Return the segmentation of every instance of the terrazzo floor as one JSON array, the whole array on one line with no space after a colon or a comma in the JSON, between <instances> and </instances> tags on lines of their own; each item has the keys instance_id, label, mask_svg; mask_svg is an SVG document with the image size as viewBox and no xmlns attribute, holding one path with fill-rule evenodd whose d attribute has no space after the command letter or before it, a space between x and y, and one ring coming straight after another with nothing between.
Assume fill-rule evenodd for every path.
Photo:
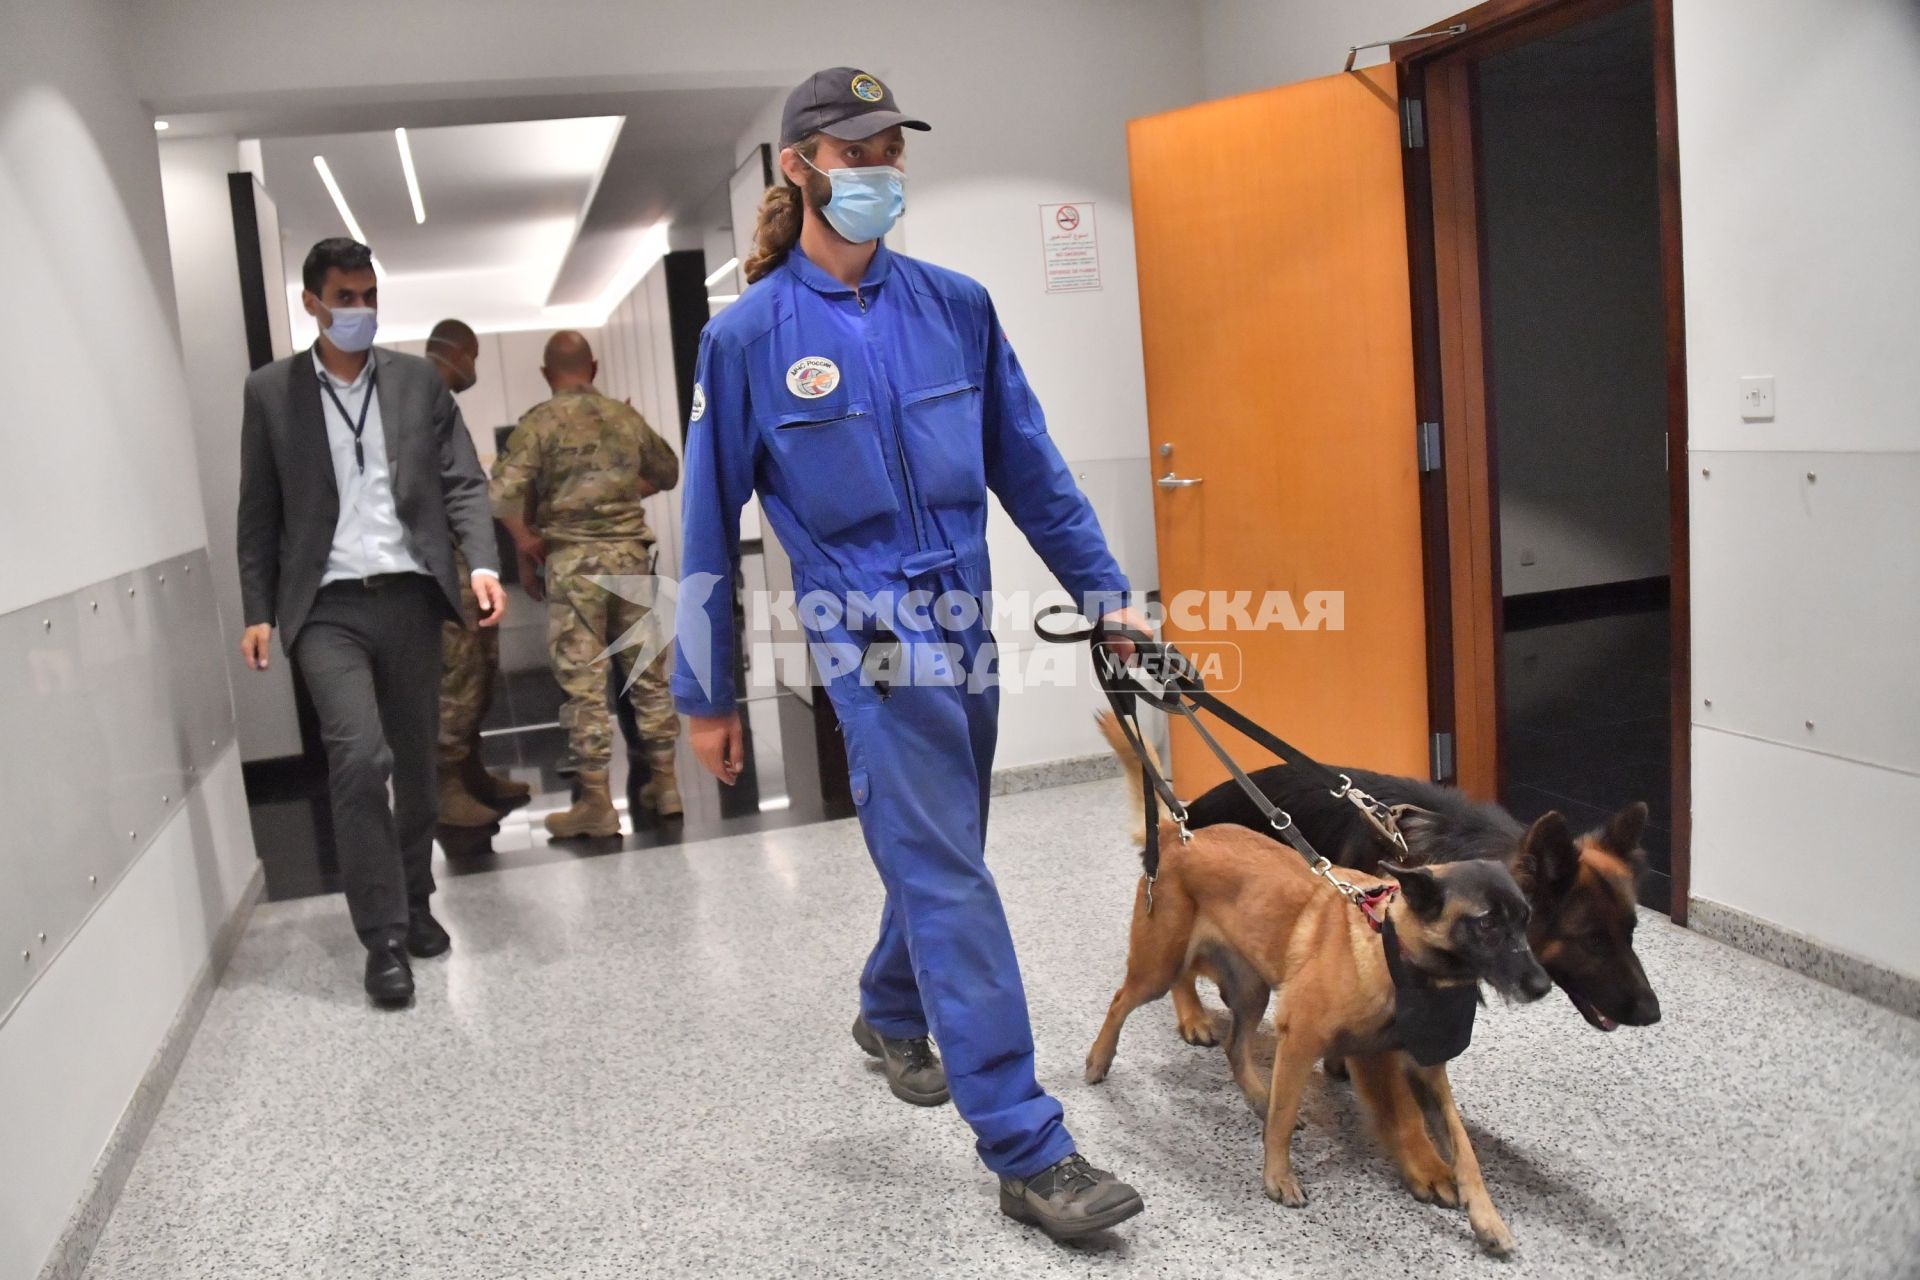
<instances>
[{"instance_id":1,"label":"terrazzo floor","mask_svg":"<svg viewBox=\"0 0 1920 1280\"><path fill-rule=\"evenodd\" d=\"M1143 1189L1146 1214L1070 1249L1002 1219L958 1115L899 1104L848 1037L856 977L881 899L854 823L843 821L446 879L438 905L457 942L450 958L417 964L421 998L410 1012L373 1012L359 992L359 951L337 898L266 904L251 922L88 1269L89 1277L416 1277L437 1280L660 1276L1920 1276L1920 1025L1650 917L1640 950L1666 1010L1658 1027L1599 1035L1557 993L1531 1007L1489 1009L1452 1079L1490 1187L1520 1246L1506 1263L1477 1253L1463 1214L1414 1203L1365 1133L1349 1089L1315 1074L1293 1150L1310 1206L1288 1211L1262 1196L1258 1128L1229 1082L1222 1054L1181 1044L1166 1001L1136 1013L1106 1084L1081 1084L1080 1061L1121 972L1135 856L1126 842L1122 783L1108 780L996 800L991 851L1025 967L1042 1071L1086 1152Z\"/></svg>"}]
</instances>

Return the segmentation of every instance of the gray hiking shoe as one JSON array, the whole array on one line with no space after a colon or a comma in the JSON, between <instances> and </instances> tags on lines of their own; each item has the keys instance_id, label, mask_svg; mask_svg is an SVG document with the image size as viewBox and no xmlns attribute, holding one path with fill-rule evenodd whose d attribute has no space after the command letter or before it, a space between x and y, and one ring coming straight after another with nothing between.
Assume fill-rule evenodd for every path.
<instances>
[{"instance_id":1,"label":"gray hiking shoe","mask_svg":"<svg viewBox=\"0 0 1920 1280\"><path fill-rule=\"evenodd\" d=\"M882 1060L891 1091L902 1100L918 1106L936 1106L946 1103L950 1096L944 1069L927 1038L895 1039L883 1036L866 1023L864 1016L859 1016L852 1027L853 1038L868 1055Z\"/></svg>"},{"instance_id":2,"label":"gray hiking shoe","mask_svg":"<svg viewBox=\"0 0 1920 1280\"><path fill-rule=\"evenodd\" d=\"M1039 1228L1056 1241L1070 1239L1109 1228L1139 1213L1145 1206L1137 1191L1110 1173L1093 1168L1081 1155L1073 1154L1027 1180L1001 1178L1000 1207L1003 1214Z\"/></svg>"}]
</instances>

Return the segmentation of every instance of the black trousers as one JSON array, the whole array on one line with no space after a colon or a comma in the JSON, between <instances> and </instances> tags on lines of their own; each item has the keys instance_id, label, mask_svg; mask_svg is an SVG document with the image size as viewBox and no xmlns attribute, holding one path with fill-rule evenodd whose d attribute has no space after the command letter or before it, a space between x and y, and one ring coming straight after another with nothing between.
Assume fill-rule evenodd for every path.
<instances>
[{"instance_id":1,"label":"black trousers","mask_svg":"<svg viewBox=\"0 0 1920 1280\"><path fill-rule=\"evenodd\" d=\"M437 751L442 613L434 580L422 574L397 574L330 584L321 589L308 620L296 639L293 653L317 712L328 758L330 795L337 859L353 924L368 946L405 928L412 900L423 900L435 890L430 861L437 816Z\"/></svg>"}]
</instances>

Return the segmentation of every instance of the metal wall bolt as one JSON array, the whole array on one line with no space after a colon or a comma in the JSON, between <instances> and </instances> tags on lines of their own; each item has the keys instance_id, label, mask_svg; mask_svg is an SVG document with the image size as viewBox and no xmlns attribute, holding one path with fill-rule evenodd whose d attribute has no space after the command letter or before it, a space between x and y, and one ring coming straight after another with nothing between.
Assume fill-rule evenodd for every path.
<instances>
[{"instance_id":1,"label":"metal wall bolt","mask_svg":"<svg viewBox=\"0 0 1920 1280\"><path fill-rule=\"evenodd\" d=\"M31 958L31 953L28 949L21 952L21 957L23 962L29 962Z\"/></svg>"},{"instance_id":2,"label":"metal wall bolt","mask_svg":"<svg viewBox=\"0 0 1920 1280\"><path fill-rule=\"evenodd\" d=\"M1817 481L1817 474L1813 472L1809 472L1807 475L1807 479L1810 483Z\"/></svg>"},{"instance_id":3,"label":"metal wall bolt","mask_svg":"<svg viewBox=\"0 0 1920 1280\"><path fill-rule=\"evenodd\" d=\"M158 582L160 585L164 585L166 581L165 574L158 575Z\"/></svg>"},{"instance_id":4,"label":"metal wall bolt","mask_svg":"<svg viewBox=\"0 0 1920 1280\"><path fill-rule=\"evenodd\" d=\"M163 805L169 803L169 797L167 794L163 794L161 798Z\"/></svg>"},{"instance_id":5,"label":"metal wall bolt","mask_svg":"<svg viewBox=\"0 0 1920 1280\"><path fill-rule=\"evenodd\" d=\"M1815 724L1813 720L1810 719L1805 721L1805 726L1808 731L1814 730Z\"/></svg>"},{"instance_id":6,"label":"metal wall bolt","mask_svg":"<svg viewBox=\"0 0 1920 1280\"><path fill-rule=\"evenodd\" d=\"M1710 469L1703 467L1701 473L1703 478L1710 477L1711 473Z\"/></svg>"},{"instance_id":7,"label":"metal wall bolt","mask_svg":"<svg viewBox=\"0 0 1920 1280\"><path fill-rule=\"evenodd\" d=\"M97 885L97 874L89 874L88 881L90 886Z\"/></svg>"},{"instance_id":8,"label":"metal wall bolt","mask_svg":"<svg viewBox=\"0 0 1920 1280\"><path fill-rule=\"evenodd\" d=\"M47 934L43 931L37 934L37 940L44 945L47 939Z\"/></svg>"},{"instance_id":9,"label":"metal wall bolt","mask_svg":"<svg viewBox=\"0 0 1920 1280\"><path fill-rule=\"evenodd\" d=\"M134 587L128 587L127 594L130 598L136 595L136 591Z\"/></svg>"},{"instance_id":10,"label":"metal wall bolt","mask_svg":"<svg viewBox=\"0 0 1920 1280\"><path fill-rule=\"evenodd\" d=\"M1709 709L1713 706L1711 698L1704 699L1704 706Z\"/></svg>"},{"instance_id":11,"label":"metal wall bolt","mask_svg":"<svg viewBox=\"0 0 1920 1280\"><path fill-rule=\"evenodd\" d=\"M50 632L52 627L52 623L51 619L43 619L43 629Z\"/></svg>"},{"instance_id":12,"label":"metal wall bolt","mask_svg":"<svg viewBox=\"0 0 1920 1280\"><path fill-rule=\"evenodd\" d=\"M130 831L129 834L130 841L133 840L137 840L137 831Z\"/></svg>"},{"instance_id":13,"label":"metal wall bolt","mask_svg":"<svg viewBox=\"0 0 1920 1280\"><path fill-rule=\"evenodd\" d=\"M97 601L90 602L90 610L97 613L99 606Z\"/></svg>"}]
</instances>

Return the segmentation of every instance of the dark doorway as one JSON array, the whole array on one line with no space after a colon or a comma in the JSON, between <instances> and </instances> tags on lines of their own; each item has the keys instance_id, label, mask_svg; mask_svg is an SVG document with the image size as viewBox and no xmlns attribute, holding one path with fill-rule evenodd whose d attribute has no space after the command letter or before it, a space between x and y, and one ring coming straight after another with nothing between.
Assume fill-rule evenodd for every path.
<instances>
[{"instance_id":1,"label":"dark doorway","mask_svg":"<svg viewBox=\"0 0 1920 1280\"><path fill-rule=\"evenodd\" d=\"M1642 1L1487 57L1474 68L1474 121L1479 167L1488 403L1500 597L1500 799L1524 821L1558 808L1579 828L1593 827L1634 799L1650 804L1648 902L1664 909L1670 900L1672 672L1667 444L1668 422L1652 5Z\"/></svg>"}]
</instances>

